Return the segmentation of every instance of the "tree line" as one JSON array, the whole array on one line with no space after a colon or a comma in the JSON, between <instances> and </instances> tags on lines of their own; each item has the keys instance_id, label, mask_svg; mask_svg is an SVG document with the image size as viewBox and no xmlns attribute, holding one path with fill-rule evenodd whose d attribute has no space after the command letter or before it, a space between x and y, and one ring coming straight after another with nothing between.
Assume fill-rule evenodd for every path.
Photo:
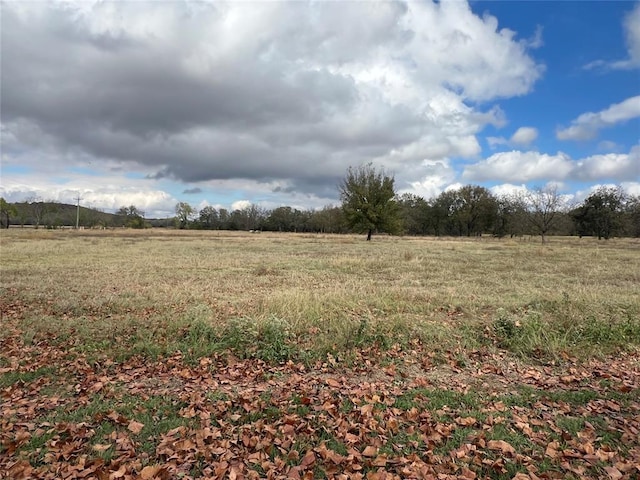
<instances>
[{"instance_id":1,"label":"tree line","mask_svg":"<svg viewBox=\"0 0 640 480\"><path fill-rule=\"evenodd\" d=\"M68 205L59 205L51 202L33 201L11 204L0 198L0 223L8 228L9 224L54 227L74 224L78 212L81 226L126 227L133 228L170 227L185 229L335 233L357 232L366 234L369 241L374 233L441 236L471 236L492 235L498 237L532 235L541 236L543 243L549 235L593 236L603 240L617 236L640 237L640 196L627 194L621 187L600 187L579 204L568 206L555 188L541 188L510 195L496 195L486 188L475 184L445 191L430 200L414 194L396 195L393 176L370 165L350 169L338 187L342 204L327 206L319 210L302 210L288 206L266 209L253 204L241 209L230 210L208 206L198 210L187 202L179 202L175 207L175 217L166 219L146 219L144 212L135 206L123 206L114 214Z\"/></svg>"}]
</instances>

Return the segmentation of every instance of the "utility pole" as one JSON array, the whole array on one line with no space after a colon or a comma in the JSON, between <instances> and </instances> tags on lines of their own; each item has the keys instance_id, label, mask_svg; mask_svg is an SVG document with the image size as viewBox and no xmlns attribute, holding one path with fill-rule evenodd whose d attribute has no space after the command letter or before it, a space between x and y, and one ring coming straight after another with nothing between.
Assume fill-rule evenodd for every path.
<instances>
[{"instance_id":1,"label":"utility pole","mask_svg":"<svg viewBox=\"0 0 640 480\"><path fill-rule=\"evenodd\" d=\"M80 206L80 202L81 198L79 194L78 195L76 199L77 201L77 205L76 224L75 229L78 230L79 228L79 222Z\"/></svg>"}]
</instances>

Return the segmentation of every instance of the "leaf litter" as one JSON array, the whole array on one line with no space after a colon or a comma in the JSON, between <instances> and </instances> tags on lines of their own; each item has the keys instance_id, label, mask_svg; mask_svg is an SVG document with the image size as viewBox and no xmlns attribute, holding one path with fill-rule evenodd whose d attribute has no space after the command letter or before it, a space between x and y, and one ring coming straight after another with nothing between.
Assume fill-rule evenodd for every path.
<instances>
[{"instance_id":1,"label":"leaf litter","mask_svg":"<svg viewBox=\"0 0 640 480\"><path fill-rule=\"evenodd\" d=\"M310 479L314 478L363 479L455 479L497 478L528 479L595 478L631 479L640 477L640 357L639 353L580 362L568 358L558 364L534 365L514 360L499 351L464 351L467 360L461 365L459 352L450 352L439 363L416 342L409 351L398 347L381 353L372 347L356 353L356 361L343 366L333 358L308 366L290 361L278 365L222 354L201 358L197 364L187 362L179 352L165 359L134 357L120 363L110 360L90 363L84 355L72 353L46 338L31 346L24 343L12 313L3 316L2 375L16 375L17 380L1 389L0 479L88 479ZM29 379L25 372L45 372Z\"/></svg>"}]
</instances>

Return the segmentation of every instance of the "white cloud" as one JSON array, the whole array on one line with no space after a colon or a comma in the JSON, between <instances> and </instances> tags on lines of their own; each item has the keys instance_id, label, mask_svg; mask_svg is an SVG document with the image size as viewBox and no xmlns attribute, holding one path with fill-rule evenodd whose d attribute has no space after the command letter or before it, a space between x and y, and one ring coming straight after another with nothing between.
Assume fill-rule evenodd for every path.
<instances>
[{"instance_id":1,"label":"white cloud","mask_svg":"<svg viewBox=\"0 0 640 480\"><path fill-rule=\"evenodd\" d=\"M412 193L421 196L426 199L435 197L447 188L456 179L456 173L448 159L442 160L424 160L422 164L419 175L420 180L416 181L415 180L407 182L410 188L399 189L399 193ZM411 173L409 176L415 178L418 174Z\"/></svg>"},{"instance_id":2,"label":"white cloud","mask_svg":"<svg viewBox=\"0 0 640 480\"><path fill-rule=\"evenodd\" d=\"M630 69L640 67L640 3L636 3L635 8L625 16L623 24L628 51L628 59L615 62L612 63L612 68L617 69Z\"/></svg>"},{"instance_id":3,"label":"white cloud","mask_svg":"<svg viewBox=\"0 0 640 480\"><path fill-rule=\"evenodd\" d=\"M525 127L519 127L509 140L503 137L496 137L490 136L486 138L488 145L492 150L501 145L521 146L528 146L538 138L538 130L533 127Z\"/></svg>"},{"instance_id":4,"label":"white cloud","mask_svg":"<svg viewBox=\"0 0 640 480\"><path fill-rule=\"evenodd\" d=\"M248 200L239 200L232 203L231 206L232 211L239 210L243 210L250 207L252 204L252 202Z\"/></svg>"},{"instance_id":5,"label":"white cloud","mask_svg":"<svg viewBox=\"0 0 640 480\"><path fill-rule=\"evenodd\" d=\"M570 173L573 167L569 156L559 151L555 156L532 151L528 152L511 151L497 153L482 161L465 168L462 176L465 180L478 182L492 180L511 182L525 182L548 179L563 179Z\"/></svg>"},{"instance_id":6,"label":"white cloud","mask_svg":"<svg viewBox=\"0 0 640 480\"><path fill-rule=\"evenodd\" d=\"M490 148L493 149L497 148L500 145L507 145L509 144L509 140L503 137L498 137L488 136L490 137L486 137L487 142Z\"/></svg>"},{"instance_id":7,"label":"white cloud","mask_svg":"<svg viewBox=\"0 0 640 480\"><path fill-rule=\"evenodd\" d=\"M590 156L576 162L575 171L574 175L579 179L591 181L606 178L623 180L631 178L640 178L640 146L635 146L629 154L621 154L613 153Z\"/></svg>"},{"instance_id":8,"label":"white cloud","mask_svg":"<svg viewBox=\"0 0 640 480\"><path fill-rule=\"evenodd\" d=\"M558 152L555 156L533 151L524 152L520 151L501 152L494 154L486 159L466 167L461 177L467 181L479 182L494 180L510 183L519 182L525 183L540 181L545 181L555 183L572 180L587 181L597 181L607 179L619 182L640 178L640 146L634 146L628 154L620 154L614 153L595 155L576 160L570 158L566 153Z\"/></svg>"},{"instance_id":9,"label":"white cloud","mask_svg":"<svg viewBox=\"0 0 640 480\"><path fill-rule=\"evenodd\" d=\"M637 2L634 7L624 18L622 23L626 42L628 56L626 59L614 61L599 59L586 64L583 68L587 70L598 69L610 69L625 70L634 69L640 67L640 2Z\"/></svg>"},{"instance_id":10,"label":"white cloud","mask_svg":"<svg viewBox=\"0 0 640 480\"><path fill-rule=\"evenodd\" d=\"M604 141L599 142L597 148L601 151L609 151L607 152L617 151L620 149L620 145L619 145L615 142L607 140L602 140Z\"/></svg>"},{"instance_id":11,"label":"white cloud","mask_svg":"<svg viewBox=\"0 0 640 480\"><path fill-rule=\"evenodd\" d=\"M536 49L541 47L545 44L542 37L543 29L543 25L537 25L534 34L531 38L524 40L523 42L525 46L532 49Z\"/></svg>"},{"instance_id":12,"label":"white cloud","mask_svg":"<svg viewBox=\"0 0 640 480\"><path fill-rule=\"evenodd\" d=\"M164 218L172 216L177 200L168 193L160 190L140 188L140 184L134 187L121 185L105 185L93 188L88 188L82 185L84 181L76 185L66 185L62 187L52 186L45 182L39 183L31 180L29 184L11 182L0 186L0 195L10 202L18 202L32 199L44 201L51 201L75 205L79 195L81 206L102 210L113 213L123 206L135 205L138 209L144 212L147 218Z\"/></svg>"},{"instance_id":13,"label":"white cloud","mask_svg":"<svg viewBox=\"0 0 640 480\"><path fill-rule=\"evenodd\" d=\"M595 113L591 112L582 114L572 122L571 126L556 131L556 137L561 140L589 140L595 137L600 129L611 127L615 125L635 118L640 117L640 95L626 99L619 103L610 105L607 109Z\"/></svg>"},{"instance_id":14,"label":"white cloud","mask_svg":"<svg viewBox=\"0 0 640 480\"><path fill-rule=\"evenodd\" d=\"M627 194L640 197L640 181L630 181L628 182L621 182L620 186L622 187Z\"/></svg>"},{"instance_id":15,"label":"white cloud","mask_svg":"<svg viewBox=\"0 0 640 480\"><path fill-rule=\"evenodd\" d=\"M510 183L506 183L491 187L490 190L493 194L499 197L505 197L519 195L527 192L528 190L525 184L515 185Z\"/></svg>"},{"instance_id":16,"label":"white cloud","mask_svg":"<svg viewBox=\"0 0 640 480\"><path fill-rule=\"evenodd\" d=\"M536 140L538 136L538 132L536 128L530 127L521 127L511 136L510 142L517 145L524 146L530 145L532 142Z\"/></svg>"}]
</instances>

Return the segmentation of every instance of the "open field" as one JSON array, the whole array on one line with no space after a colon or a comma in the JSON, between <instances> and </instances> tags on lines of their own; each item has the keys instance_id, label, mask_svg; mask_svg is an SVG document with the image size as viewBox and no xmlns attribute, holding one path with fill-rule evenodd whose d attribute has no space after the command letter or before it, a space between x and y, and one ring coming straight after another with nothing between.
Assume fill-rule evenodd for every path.
<instances>
[{"instance_id":1,"label":"open field","mask_svg":"<svg viewBox=\"0 0 640 480\"><path fill-rule=\"evenodd\" d=\"M371 242L355 236L177 231L57 231L12 229L0 232L0 288L2 316L0 367L1 403L0 478L339 478L619 478L635 478L640 472L640 242L636 239L609 240L553 238L543 247L537 239L452 239L377 237Z\"/></svg>"}]
</instances>

